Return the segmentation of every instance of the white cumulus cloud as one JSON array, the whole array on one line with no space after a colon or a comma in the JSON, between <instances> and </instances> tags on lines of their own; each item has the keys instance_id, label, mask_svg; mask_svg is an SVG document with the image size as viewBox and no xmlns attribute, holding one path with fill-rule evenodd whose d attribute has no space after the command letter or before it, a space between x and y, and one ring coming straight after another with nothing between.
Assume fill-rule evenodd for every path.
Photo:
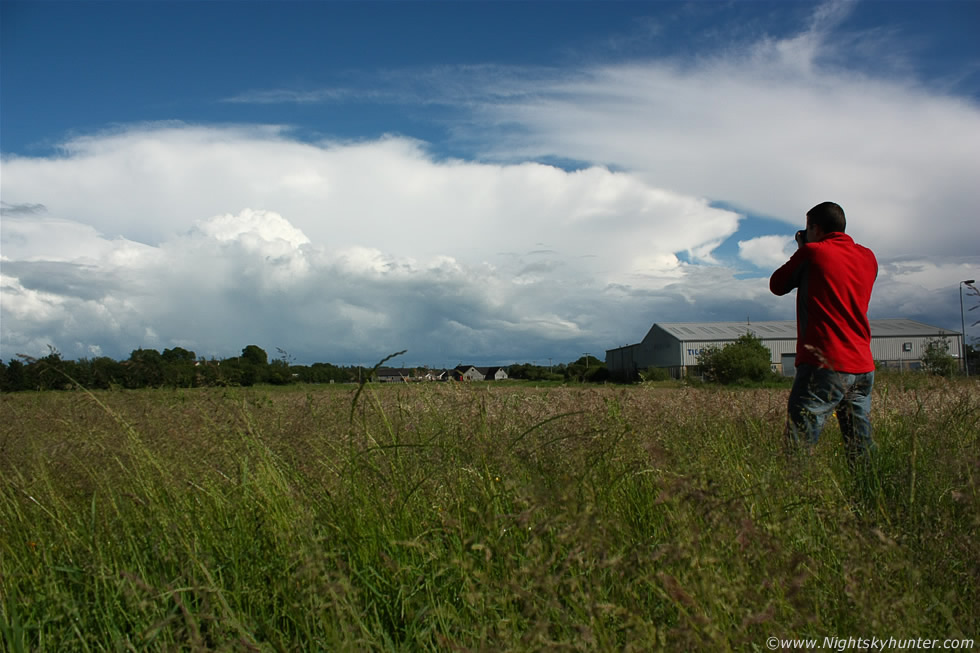
<instances>
[{"instance_id":1,"label":"white cumulus cloud","mask_svg":"<svg viewBox=\"0 0 980 653\"><path fill-rule=\"evenodd\" d=\"M848 215L848 233L874 250L882 263L871 306L872 317L912 317L947 327L959 323L958 280L978 277L980 105L896 74L873 74L846 68L847 46L861 40L834 38L850 3L821 4L806 27L786 37L769 37L690 60L648 59L559 70L491 66L431 71L415 88L377 88L387 103L421 98L453 110L453 137L473 148L468 159L438 157L421 141L399 135L351 142L303 140L283 125L133 124L69 139L54 156L5 155L0 163L3 218L0 227L0 357L44 353L49 343L76 357L99 352L123 358L134 348L183 346L203 355L232 356L247 344L284 348L300 360L371 363L396 350L410 349L406 363L506 362L552 356L567 360L637 341L655 321L791 318L795 303L769 294L765 273L787 259L806 210L825 199L840 202ZM747 215L783 221L787 228L744 233ZM302 102L344 101L342 90L304 93ZM249 96L273 103L296 95L261 88ZM541 161L583 161L571 171ZM719 256L725 243L737 242L737 256Z\"/></svg>"},{"instance_id":2,"label":"white cumulus cloud","mask_svg":"<svg viewBox=\"0 0 980 653\"><path fill-rule=\"evenodd\" d=\"M795 241L791 237L769 235L738 242L739 257L761 268L776 268L787 261L796 247Z\"/></svg>"}]
</instances>

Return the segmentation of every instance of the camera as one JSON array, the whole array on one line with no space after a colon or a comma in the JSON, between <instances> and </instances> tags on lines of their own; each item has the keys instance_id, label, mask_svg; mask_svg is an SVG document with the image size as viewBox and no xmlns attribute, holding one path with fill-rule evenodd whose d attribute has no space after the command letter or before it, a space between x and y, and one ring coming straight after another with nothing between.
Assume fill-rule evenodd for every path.
<instances>
[{"instance_id":1,"label":"camera","mask_svg":"<svg viewBox=\"0 0 980 653\"><path fill-rule=\"evenodd\" d=\"M807 243L807 237L806 230L798 230L795 237L799 244L803 244Z\"/></svg>"}]
</instances>

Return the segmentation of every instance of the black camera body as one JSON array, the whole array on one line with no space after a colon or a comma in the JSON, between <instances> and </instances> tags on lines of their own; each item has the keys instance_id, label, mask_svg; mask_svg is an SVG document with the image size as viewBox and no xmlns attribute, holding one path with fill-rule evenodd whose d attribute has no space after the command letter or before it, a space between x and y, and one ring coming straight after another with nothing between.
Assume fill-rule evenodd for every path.
<instances>
[{"instance_id":1,"label":"black camera body","mask_svg":"<svg viewBox=\"0 0 980 653\"><path fill-rule=\"evenodd\" d=\"M803 244L807 243L807 237L806 230L799 230L796 234L796 239L798 243Z\"/></svg>"}]
</instances>

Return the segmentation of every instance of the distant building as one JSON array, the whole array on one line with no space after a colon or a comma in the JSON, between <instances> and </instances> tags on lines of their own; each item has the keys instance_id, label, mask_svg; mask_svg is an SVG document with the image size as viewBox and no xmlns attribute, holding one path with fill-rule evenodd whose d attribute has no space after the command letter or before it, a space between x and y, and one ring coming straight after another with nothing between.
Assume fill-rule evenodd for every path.
<instances>
[{"instance_id":1,"label":"distant building","mask_svg":"<svg viewBox=\"0 0 980 653\"><path fill-rule=\"evenodd\" d=\"M508 375L505 368L501 367L479 367L477 370L484 374L484 380L500 380L507 379Z\"/></svg>"},{"instance_id":2,"label":"distant building","mask_svg":"<svg viewBox=\"0 0 980 653\"><path fill-rule=\"evenodd\" d=\"M640 372L651 367L666 368L675 379L682 377L696 370L698 356L704 348L712 346L722 347L747 333L754 334L770 351L773 370L787 376L795 376L796 321L768 321L751 323L733 322L694 322L654 324L641 342L606 351L606 364L612 378L633 379ZM960 333L903 318L870 320L872 335L872 356L880 366L893 369L918 369L928 341L944 337L949 345L949 353L956 358L960 357Z\"/></svg>"},{"instance_id":3,"label":"distant building","mask_svg":"<svg viewBox=\"0 0 980 653\"><path fill-rule=\"evenodd\" d=\"M450 371L451 378L458 381L467 381L500 380L509 378L504 367L478 367L470 365L459 365Z\"/></svg>"},{"instance_id":4,"label":"distant building","mask_svg":"<svg viewBox=\"0 0 980 653\"><path fill-rule=\"evenodd\" d=\"M404 382L443 381L450 379L461 381L475 381L508 379L508 375L503 367L478 367L470 365L460 365L452 370L441 370L426 368L393 368L383 367L376 370L375 375L376 380L383 383Z\"/></svg>"},{"instance_id":5,"label":"distant building","mask_svg":"<svg viewBox=\"0 0 980 653\"><path fill-rule=\"evenodd\" d=\"M424 368L388 368L382 367L375 371L375 376L378 381L386 383L391 382L400 382L419 381L424 380L424 373L429 371Z\"/></svg>"},{"instance_id":6,"label":"distant building","mask_svg":"<svg viewBox=\"0 0 980 653\"><path fill-rule=\"evenodd\" d=\"M448 376L448 370L439 370L429 369L425 371L424 380L429 381L443 381L447 380Z\"/></svg>"}]
</instances>

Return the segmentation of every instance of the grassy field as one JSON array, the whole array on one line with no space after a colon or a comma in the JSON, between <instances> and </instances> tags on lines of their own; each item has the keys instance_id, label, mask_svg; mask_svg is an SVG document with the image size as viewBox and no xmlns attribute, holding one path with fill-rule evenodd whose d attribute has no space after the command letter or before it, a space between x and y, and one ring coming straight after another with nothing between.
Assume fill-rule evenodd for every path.
<instances>
[{"instance_id":1,"label":"grassy field","mask_svg":"<svg viewBox=\"0 0 980 653\"><path fill-rule=\"evenodd\" d=\"M366 386L355 402L355 387L334 385L284 388L22 393L0 396L0 647L7 651L582 650L768 650L768 637L977 638L980 634L980 385L914 376L881 377L873 400L879 454L874 478L854 476L846 466L835 424L808 460L788 461L780 448L786 390L640 386L548 387L485 383Z\"/></svg>"}]
</instances>

